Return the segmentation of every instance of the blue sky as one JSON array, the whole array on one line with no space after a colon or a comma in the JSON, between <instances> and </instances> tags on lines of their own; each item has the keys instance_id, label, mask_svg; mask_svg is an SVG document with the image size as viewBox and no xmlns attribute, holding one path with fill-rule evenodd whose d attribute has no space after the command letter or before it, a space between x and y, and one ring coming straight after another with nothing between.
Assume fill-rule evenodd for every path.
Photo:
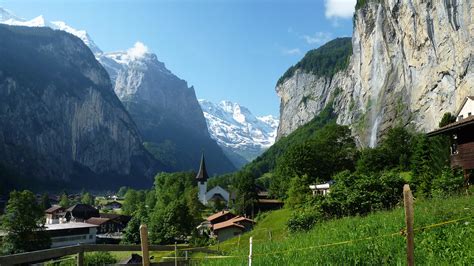
<instances>
[{"instance_id":1,"label":"blue sky","mask_svg":"<svg viewBox=\"0 0 474 266\"><path fill-rule=\"evenodd\" d=\"M72 1L56 0L44 1L0 0L0 5L22 18L31 19L42 14L48 21L61 20L78 29L85 29L100 48L105 51L125 50L131 47L138 41L144 43L171 71L195 87L197 98L203 98L216 102L224 99L237 102L247 107L256 115L279 114L279 99L274 89L277 80L289 67L299 61L307 51L315 48L336 37L352 35L352 14L355 0L220 0L171 1L133 0Z\"/></svg>"}]
</instances>

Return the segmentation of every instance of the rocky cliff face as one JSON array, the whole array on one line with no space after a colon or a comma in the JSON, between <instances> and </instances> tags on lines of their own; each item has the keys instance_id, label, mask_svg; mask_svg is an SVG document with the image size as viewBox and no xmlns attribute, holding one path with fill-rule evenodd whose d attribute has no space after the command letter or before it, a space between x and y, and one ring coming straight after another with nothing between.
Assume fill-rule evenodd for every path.
<instances>
[{"instance_id":1,"label":"rocky cliff face","mask_svg":"<svg viewBox=\"0 0 474 266\"><path fill-rule=\"evenodd\" d=\"M144 149L140 135L134 123L114 93L107 72L95 59L88 47L78 38L70 34L45 28L15 27L0 25L0 115L0 161L3 169L7 169L21 177L24 183L36 183L43 188L58 188L63 186L81 188L99 188L104 185L110 188L122 185L144 186L150 184L155 162L149 153ZM10 180L2 179L13 187L16 180Z\"/></svg>"},{"instance_id":2,"label":"rocky cliff face","mask_svg":"<svg viewBox=\"0 0 474 266\"><path fill-rule=\"evenodd\" d=\"M201 153L205 153L210 174L225 173L235 169L232 164L209 134L204 116L196 97L194 87L188 87L187 82L179 78L169 71L162 62L158 61L156 55L148 52L144 44L138 43L134 47L124 52L107 53L99 55L100 62L105 66L114 84L115 92L122 102L136 123L146 143L146 147L152 152L159 161L168 166L168 170L172 171L196 169L199 164Z\"/></svg>"},{"instance_id":3,"label":"rocky cliff face","mask_svg":"<svg viewBox=\"0 0 474 266\"><path fill-rule=\"evenodd\" d=\"M382 0L369 3L357 10L354 17L354 31L352 39L352 54L348 67L330 77L320 77L300 70L277 86L276 90L281 99L281 119L278 136L285 136L301 125L307 122L329 102L333 104L338 115L338 123L350 125L362 146L374 146L386 130L395 124L410 126L421 131L428 131L436 128L444 112L454 112L465 96L474 94L474 4L470 1L444 0L431 1L393 0Z\"/></svg>"}]
</instances>

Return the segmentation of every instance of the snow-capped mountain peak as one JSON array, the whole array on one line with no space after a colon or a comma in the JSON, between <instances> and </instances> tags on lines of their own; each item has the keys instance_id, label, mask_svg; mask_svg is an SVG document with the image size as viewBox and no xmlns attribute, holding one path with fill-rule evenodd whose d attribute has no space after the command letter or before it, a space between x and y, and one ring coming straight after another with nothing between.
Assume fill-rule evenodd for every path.
<instances>
[{"instance_id":1,"label":"snow-capped mountain peak","mask_svg":"<svg viewBox=\"0 0 474 266\"><path fill-rule=\"evenodd\" d=\"M199 101L208 125L208 129L211 135L224 150L229 150L240 155L249 161L255 158L274 143L279 120L270 115L261 117L257 117L251 113L249 109L236 103L228 101L222 101L216 104L204 99L200 99Z\"/></svg>"},{"instance_id":2,"label":"snow-capped mountain peak","mask_svg":"<svg viewBox=\"0 0 474 266\"><path fill-rule=\"evenodd\" d=\"M95 55L102 53L98 46L92 40L85 30L78 30L68 25L64 22L60 21L53 21L51 22L47 20L41 15L30 20L23 19L18 17L14 15L9 11L0 7L0 23L15 26L38 27L49 27L56 30L60 30L65 31L81 39L91 50Z\"/></svg>"}]
</instances>

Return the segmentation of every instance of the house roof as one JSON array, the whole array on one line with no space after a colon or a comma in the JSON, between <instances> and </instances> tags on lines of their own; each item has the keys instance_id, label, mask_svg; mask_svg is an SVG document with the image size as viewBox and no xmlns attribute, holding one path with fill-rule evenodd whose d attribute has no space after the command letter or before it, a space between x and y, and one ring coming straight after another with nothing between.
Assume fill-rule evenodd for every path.
<instances>
[{"instance_id":1,"label":"house roof","mask_svg":"<svg viewBox=\"0 0 474 266\"><path fill-rule=\"evenodd\" d=\"M245 221L253 223L254 223L256 222L252 220L242 216L237 216L235 217L230 219L227 221L231 221L236 223L240 222Z\"/></svg>"},{"instance_id":2,"label":"house roof","mask_svg":"<svg viewBox=\"0 0 474 266\"><path fill-rule=\"evenodd\" d=\"M280 200L274 199L258 199L258 203L269 204L283 204L284 202Z\"/></svg>"},{"instance_id":3,"label":"house roof","mask_svg":"<svg viewBox=\"0 0 474 266\"><path fill-rule=\"evenodd\" d=\"M470 116L466 118L465 118L447 125L431 132L427 133L427 136L433 136L449 132L469 125L474 125L474 116Z\"/></svg>"},{"instance_id":4,"label":"house roof","mask_svg":"<svg viewBox=\"0 0 474 266\"><path fill-rule=\"evenodd\" d=\"M205 164L204 154L202 154L200 166L198 174L196 176L196 180L200 181L204 181L205 182L209 178L208 175L207 170Z\"/></svg>"},{"instance_id":5,"label":"house roof","mask_svg":"<svg viewBox=\"0 0 474 266\"><path fill-rule=\"evenodd\" d=\"M68 223L50 224L46 224L45 227L46 227L46 231L60 230L65 229L85 228L87 228L97 227L97 225L90 224L88 223L74 222L70 222Z\"/></svg>"},{"instance_id":6,"label":"house roof","mask_svg":"<svg viewBox=\"0 0 474 266\"><path fill-rule=\"evenodd\" d=\"M238 224L231 220L229 220L213 225L213 230L216 231L227 228L232 227L236 227L241 229L245 229L245 227L239 224Z\"/></svg>"},{"instance_id":7,"label":"house roof","mask_svg":"<svg viewBox=\"0 0 474 266\"><path fill-rule=\"evenodd\" d=\"M108 203L104 205L106 206L111 205L115 205L116 204L122 206L122 203L121 203L117 201L111 201L113 202L108 202Z\"/></svg>"},{"instance_id":8,"label":"house roof","mask_svg":"<svg viewBox=\"0 0 474 266\"><path fill-rule=\"evenodd\" d=\"M54 205L52 206L46 210L45 209L45 213L50 213L59 212L64 210L64 208L58 205Z\"/></svg>"},{"instance_id":9,"label":"house roof","mask_svg":"<svg viewBox=\"0 0 474 266\"><path fill-rule=\"evenodd\" d=\"M474 96L469 96L465 97L462 103L459 107L455 114L455 117L458 117L459 115L459 114L466 103L468 99L473 100L474 100Z\"/></svg>"},{"instance_id":10,"label":"house roof","mask_svg":"<svg viewBox=\"0 0 474 266\"><path fill-rule=\"evenodd\" d=\"M95 225L99 225L98 226L103 224L109 221L111 221L111 219L107 218L93 217L88 219L84 222Z\"/></svg>"},{"instance_id":11,"label":"house roof","mask_svg":"<svg viewBox=\"0 0 474 266\"><path fill-rule=\"evenodd\" d=\"M86 204L76 204L65 210L70 212L76 210L83 211L97 211L97 209L90 205Z\"/></svg>"},{"instance_id":12,"label":"house roof","mask_svg":"<svg viewBox=\"0 0 474 266\"><path fill-rule=\"evenodd\" d=\"M231 214L234 216L236 216L229 211L220 211L222 212L218 212L206 218L206 220L211 221L212 221L225 215L230 213Z\"/></svg>"}]
</instances>

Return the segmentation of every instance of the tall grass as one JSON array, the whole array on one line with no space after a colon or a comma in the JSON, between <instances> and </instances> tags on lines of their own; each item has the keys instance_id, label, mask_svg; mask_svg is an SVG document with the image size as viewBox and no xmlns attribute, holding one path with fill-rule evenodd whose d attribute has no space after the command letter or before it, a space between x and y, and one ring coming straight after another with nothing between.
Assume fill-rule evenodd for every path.
<instances>
[{"instance_id":1,"label":"tall grass","mask_svg":"<svg viewBox=\"0 0 474 266\"><path fill-rule=\"evenodd\" d=\"M248 258L248 240L251 235L254 239L253 251L254 255L253 259L254 265L315 265L322 264L327 265L356 264L369 265L392 264L405 264L406 258L405 247L405 239L401 233L404 228L404 211L401 206L393 210L375 213L362 217L350 217L318 223L310 232L305 233L289 234L285 227L285 223L289 216L290 210L280 210L269 214L256 226L255 230L241 237L239 246L236 238L220 244L220 249L224 255L238 256L238 258L196 260L201 264L208 265L246 265ZM416 264L425 265L474 265L474 196L463 196L446 199L434 199L415 202L415 229L442 222L466 217L464 220L415 232L415 258ZM355 240L351 242L332 245L327 244L342 242L349 240ZM272 231L272 240L271 242L268 231Z\"/></svg>"}]
</instances>

